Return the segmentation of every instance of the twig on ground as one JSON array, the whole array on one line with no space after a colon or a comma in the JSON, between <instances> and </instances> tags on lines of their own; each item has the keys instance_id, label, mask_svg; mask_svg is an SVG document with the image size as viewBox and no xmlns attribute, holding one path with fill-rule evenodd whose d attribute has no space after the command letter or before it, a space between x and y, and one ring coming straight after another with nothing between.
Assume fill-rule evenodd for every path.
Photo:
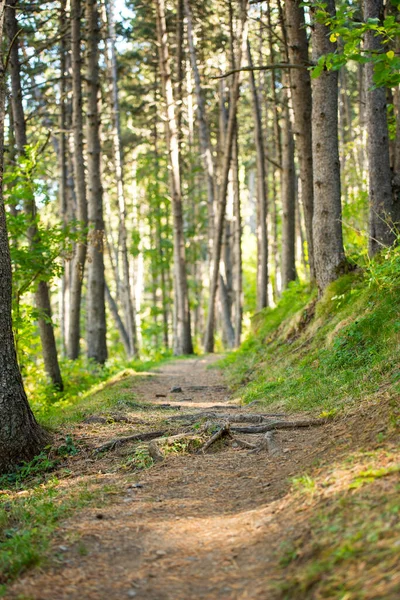
<instances>
[{"instance_id":1,"label":"twig on ground","mask_svg":"<svg viewBox=\"0 0 400 600\"><path fill-rule=\"evenodd\" d=\"M230 424L226 421L220 428L217 432L213 434L209 440L199 449L198 453L203 453L212 445L217 441L222 438L231 435L230 428Z\"/></svg>"}]
</instances>

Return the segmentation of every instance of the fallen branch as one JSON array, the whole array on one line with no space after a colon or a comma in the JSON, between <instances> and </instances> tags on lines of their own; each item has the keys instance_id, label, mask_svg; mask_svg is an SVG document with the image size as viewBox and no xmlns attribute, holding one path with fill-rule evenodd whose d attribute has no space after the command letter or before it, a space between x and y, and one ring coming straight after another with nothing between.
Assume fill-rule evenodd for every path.
<instances>
[{"instance_id":1,"label":"fallen branch","mask_svg":"<svg viewBox=\"0 0 400 600\"><path fill-rule=\"evenodd\" d=\"M128 443L129 442L153 440L166 434L166 430L161 431L156 431L144 433L140 433L112 440L103 445L98 447L93 450L94 453L98 453L109 450L113 450L121 445Z\"/></svg>"},{"instance_id":2,"label":"fallen branch","mask_svg":"<svg viewBox=\"0 0 400 600\"><path fill-rule=\"evenodd\" d=\"M301 428L317 426L324 425L327 421L324 419L317 419L315 420L293 421L294 422L284 421L275 421L275 422L263 425L250 427L233 427L232 431L239 433L251 434L255 434L264 433L278 429L286 429Z\"/></svg>"},{"instance_id":3,"label":"fallen branch","mask_svg":"<svg viewBox=\"0 0 400 600\"><path fill-rule=\"evenodd\" d=\"M211 436L211 438L199 449L198 453L203 453L212 445L217 441L222 438L231 435L230 428L230 426L228 422L224 423L219 430Z\"/></svg>"}]
</instances>

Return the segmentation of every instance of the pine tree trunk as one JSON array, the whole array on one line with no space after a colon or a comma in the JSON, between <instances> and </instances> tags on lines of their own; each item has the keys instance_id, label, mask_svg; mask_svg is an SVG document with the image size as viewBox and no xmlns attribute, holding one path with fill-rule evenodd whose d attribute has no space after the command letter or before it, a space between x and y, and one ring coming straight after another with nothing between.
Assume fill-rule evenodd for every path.
<instances>
[{"instance_id":1,"label":"pine tree trunk","mask_svg":"<svg viewBox=\"0 0 400 600\"><path fill-rule=\"evenodd\" d=\"M82 77L81 66L82 62L81 49L81 28L82 8L80 0L71 0L71 46L72 68L72 119L74 150L72 156L74 176L77 210L77 219L79 223L79 231L81 239L75 245L71 271L69 315L67 337L67 357L73 360L78 358L80 349L81 327L81 311L82 289L87 250L87 236L86 231L88 224L88 213L83 146L83 122Z\"/></svg>"},{"instance_id":2,"label":"pine tree trunk","mask_svg":"<svg viewBox=\"0 0 400 600\"><path fill-rule=\"evenodd\" d=\"M138 350L136 324L136 317L132 299L126 222L127 218L123 171L123 157L121 145L121 131L119 113L119 96L117 76L117 65L115 43L116 43L115 20L115 4L114 0L109 0L108 9L108 19L111 56L111 62L110 67L111 71L112 91L112 132L114 152L115 173L117 190L119 217L119 224L120 234L119 238L121 250L123 285L123 301L125 321L129 339L129 356L137 358L139 353Z\"/></svg>"},{"instance_id":3,"label":"pine tree trunk","mask_svg":"<svg viewBox=\"0 0 400 600\"><path fill-rule=\"evenodd\" d=\"M196 52L193 37L193 26L189 0L184 0L185 11L187 23L187 31L190 59L195 85L200 147L207 184L208 218L209 238L208 242L210 255L212 250L212 242L214 234L215 206L215 199L216 185L214 171L214 167L211 144L204 99L199 72L197 64Z\"/></svg>"},{"instance_id":4,"label":"pine tree trunk","mask_svg":"<svg viewBox=\"0 0 400 600\"><path fill-rule=\"evenodd\" d=\"M4 132L5 102L5 82L3 46L0 50L0 346L1 350L0 355L0 474L12 471L21 461L30 461L41 449L48 440L45 433L36 422L28 403L18 365L14 342L11 316L12 294L12 275L6 224L6 217L3 196ZM0 39L3 40L5 0L0 0Z\"/></svg>"},{"instance_id":5,"label":"pine tree trunk","mask_svg":"<svg viewBox=\"0 0 400 600\"><path fill-rule=\"evenodd\" d=\"M106 332L105 295L104 260L104 248L103 193L101 181L100 162L100 140L99 131L100 119L98 111L99 74L98 55L99 31L97 0L88 0L86 7L88 37L87 42L87 81L88 103L87 128L87 160L88 182L88 221L89 225L88 246L87 318L87 350L88 356L102 365L107 357Z\"/></svg>"},{"instance_id":6,"label":"pine tree trunk","mask_svg":"<svg viewBox=\"0 0 400 600\"><path fill-rule=\"evenodd\" d=\"M240 73L234 73L230 94L229 112L227 128L225 138L223 163L221 177L220 194L213 251L211 279L204 347L206 352L214 352L215 307L219 278L219 271L222 247L222 241L224 226L227 198L227 193L232 155L232 150L236 120L236 112L240 89ZM241 24L241 29L239 37L239 56L237 61L237 65L240 70L242 62L242 58L246 50L247 44L247 1L242 11Z\"/></svg>"},{"instance_id":7,"label":"pine tree trunk","mask_svg":"<svg viewBox=\"0 0 400 600\"><path fill-rule=\"evenodd\" d=\"M285 15L289 62L293 64L305 65L305 69L290 69L290 83L295 125L295 135L301 182L301 196L303 205L310 274L311 280L315 280L315 273L312 229L313 211L313 172L312 149L312 128L311 121L312 103L310 74L308 69L309 59L307 34L305 24L304 9L299 0L285 0Z\"/></svg>"},{"instance_id":8,"label":"pine tree trunk","mask_svg":"<svg viewBox=\"0 0 400 600\"><path fill-rule=\"evenodd\" d=\"M179 134L177 126L176 110L171 77L171 66L166 27L165 4L164 0L155 0L155 4L157 20L157 30L159 49L159 56L162 84L167 113L166 128L166 134L170 168L170 182L173 214L174 268L174 276L176 323L176 332L174 342L174 355L193 354L193 347L191 334L188 290L185 251L185 244L183 226L183 214L181 190L179 149Z\"/></svg>"},{"instance_id":9,"label":"pine tree trunk","mask_svg":"<svg viewBox=\"0 0 400 600\"><path fill-rule=\"evenodd\" d=\"M20 66L17 37L18 29L18 24L16 16L16 0L11 0L7 5L5 17L8 39L11 46L9 60L12 94L11 100L17 149L20 156L25 156L26 152L25 148L28 144L26 132L25 118L22 97ZM59 366L53 325L51 320L50 297L49 287L47 281L40 281L35 292L35 302L39 314L38 319L41 342L45 367L47 373L53 385L59 390L63 391L63 383ZM32 194L24 200L24 209L30 220L30 224L28 232L28 238L30 247L36 254L40 243L38 228L36 223L37 213L34 195Z\"/></svg>"},{"instance_id":10,"label":"pine tree trunk","mask_svg":"<svg viewBox=\"0 0 400 600\"><path fill-rule=\"evenodd\" d=\"M258 251L257 262L257 310L260 310L268 306L268 241L267 218L267 184L266 163L264 149L264 136L262 128L262 122L260 106L254 71L250 71L250 78L255 136L257 171L257 202L258 206L257 213L257 247ZM253 67L250 44L248 43L247 51L249 67Z\"/></svg>"},{"instance_id":11,"label":"pine tree trunk","mask_svg":"<svg viewBox=\"0 0 400 600\"><path fill-rule=\"evenodd\" d=\"M281 266L282 280L282 290L286 289L289 283L296 279L295 253L296 193L294 150L294 142L288 104L288 95L285 93L285 99L286 105L284 109L284 113L282 133L282 262Z\"/></svg>"},{"instance_id":12,"label":"pine tree trunk","mask_svg":"<svg viewBox=\"0 0 400 600\"><path fill-rule=\"evenodd\" d=\"M369 224L369 254L373 255L385 246L389 246L396 240L396 234L393 227L395 216L392 191L389 149L389 141L387 117L386 88L382 87L372 89L374 84L373 80L374 66L372 61L364 65L367 112L367 129L368 139L367 146L368 162L370 211ZM383 16L383 0L363 0L363 11L364 21L371 19L381 20ZM368 31L364 37L364 50L372 54L384 51L381 38L377 36L375 31Z\"/></svg>"},{"instance_id":13,"label":"pine tree trunk","mask_svg":"<svg viewBox=\"0 0 400 600\"><path fill-rule=\"evenodd\" d=\"M338 144L338 71L325 71L317 78L313 79L312 86L313 99L312 116L314 207L313 230L315 264L317 285L321 293L327 285L340 275L345 265L345 259L342 234L341 207L340 166ZM336 45L329 40L329 28L319 22L314 22L312 35L313 51L313 61L317 62L321 56L335 51ZM332 16L335 12L334 0L328 0L327 10Z\"/></svg>"}]
</instances>

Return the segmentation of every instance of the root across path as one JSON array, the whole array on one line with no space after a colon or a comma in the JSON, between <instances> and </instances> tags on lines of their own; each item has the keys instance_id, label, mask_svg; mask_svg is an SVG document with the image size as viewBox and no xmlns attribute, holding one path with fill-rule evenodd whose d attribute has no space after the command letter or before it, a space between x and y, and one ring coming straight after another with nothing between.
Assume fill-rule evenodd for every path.
<instances>
[{"instance_id":1,"label":"root across path","mask_svg":"<svg viewBox=\"0 0 400 600\"><path fill-rule=\"evenodd\" d=\"M136 377L132 383L132 404L126 403L126 418L122 418L120 406L116 423L104 417L82 421L73 435L82 437L87 445L86 461L73 474L76 478L90 482L103 489L113 488L112 501L80 511L63 523L56 536L48 563L39 569L30 570L9 587L6 598L27 598L38 600L118 600L133 598L144 600L237 599L264 599L283 598L276 580L276 569L280 559L280 549L288 526L296 527L285 507L291 478L304 472L323 450L325 422L294 415L262 412L258 405L247 408L232 399L219 371L208 367L216 358L208 357L172 362L155 371L152 377ZM142 469L131 467L139 457L150 457L151 467Z\"/></svg>"}]
</instances>

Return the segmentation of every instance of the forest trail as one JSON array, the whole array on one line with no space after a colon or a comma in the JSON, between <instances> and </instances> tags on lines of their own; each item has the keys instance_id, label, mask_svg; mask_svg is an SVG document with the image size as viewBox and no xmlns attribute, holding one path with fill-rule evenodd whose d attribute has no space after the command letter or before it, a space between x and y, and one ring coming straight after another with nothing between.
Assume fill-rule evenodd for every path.
<instances>
[{"instance_id":1,"label":"forest trail","mask_svg":"<svg viewBox=\"0 0 400 600\"><path fill-rule=\"evenodd\" d=\"M213 447L205 454L169 454L164 461L140 472L121 469L121 457L126 456L130 443L107 453L99 459L73 457L70 465L76 479L109 489L112 500L77 513L62 524L53 543L50 562L40 569L31 570L9 587L6 597L42 600L120 600L126 598L157 600L282 598L276 569L282 558L282 542L304 529L310 507L301 505L287 494L291 477L297 476L316 462L329 446L328 426L280 431L278 437L283 454L272 458L267 451L252 454L246 449L238 449L227 443ZM215 356L172 362L147 375L133 378L132 394L135 400L153 404L153 408L144 412L147 418L160 413L159 405L165 402L196 412L215 405L236 404L236 415L239 411L237 400L232 400L219 371L208 368ZM115 430L120 424L101 425L80 423L74 432L77 440L81 437L92 448L115 436ZM131 408L127 414L133 419L144 416ZM169 393L174 386L182 387L182 393ZM134 432L138 429L130 423L126 433ZM239 436L254 443L256 436ZM168 399L156 398L156 394L166 394ZM73 485L73 479L66 479L66 485ZM248 415L253 406L242 410Z\"/></svg>"}]
</instances>

